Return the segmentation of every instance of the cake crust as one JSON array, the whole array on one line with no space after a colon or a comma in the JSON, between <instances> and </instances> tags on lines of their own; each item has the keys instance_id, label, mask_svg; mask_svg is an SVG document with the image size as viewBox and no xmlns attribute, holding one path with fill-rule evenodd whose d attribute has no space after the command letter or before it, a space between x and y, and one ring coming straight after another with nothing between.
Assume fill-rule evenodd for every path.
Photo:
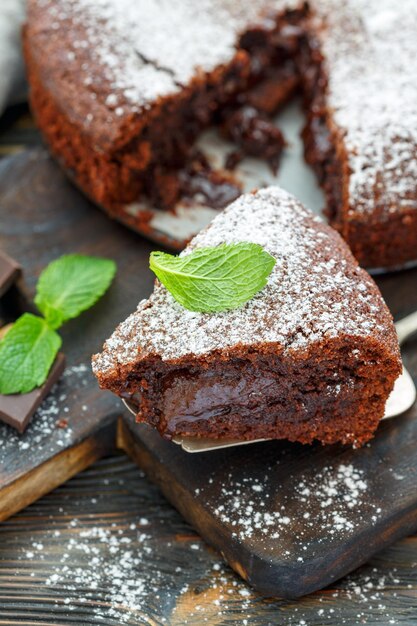
<instances>
[{"instance_id":1,"label":"cake crust","mask_svg":"<svg viewBox=\"0 0 417 626\"><path fill-rule=\"evenodd\" d=\"M93 357L93 368L101 387L109 389L137 405L139 420L150 423L168 438L178 435L251 439L271 437L310 442L315 439L328 443L339 441L359 445L371 437L384 411L385 401L401 369L398 344L391 316L374 282L359 266L339 235L281 188L272 187L238 199L193 240L184 253L196 248L243 241L260 243L277 261L265 288L240 309L217 314L193 313L181 307L158 281L150 298L139 303L138 309L120 326L105 344L102 353Z\"/></svg>"}]
</instances>

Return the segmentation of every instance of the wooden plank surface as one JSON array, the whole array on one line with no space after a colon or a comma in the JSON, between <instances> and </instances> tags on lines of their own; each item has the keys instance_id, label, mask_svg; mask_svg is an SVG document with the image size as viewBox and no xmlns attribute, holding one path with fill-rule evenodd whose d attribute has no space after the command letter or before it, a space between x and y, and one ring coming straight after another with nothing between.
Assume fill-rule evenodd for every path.
<instances>
[{"instance_id":1,"label":"wooden plank surface","mask_svg":"<svg viewBox=\"0 0 417 626\"><path fill-rule=\"evenodd\" d=\"M367 564L332 587L295 601L262 598L225 566L218 554L207 546L138 469L124 456L115 456L98 463L0 526L0 625L85 626L105 625L200 626L206 624L228 626L236 624L255 626L388 626L393 625L411 626L417 623L417 538L404 539L376 556Z\"/></svg>"}]
</instances>

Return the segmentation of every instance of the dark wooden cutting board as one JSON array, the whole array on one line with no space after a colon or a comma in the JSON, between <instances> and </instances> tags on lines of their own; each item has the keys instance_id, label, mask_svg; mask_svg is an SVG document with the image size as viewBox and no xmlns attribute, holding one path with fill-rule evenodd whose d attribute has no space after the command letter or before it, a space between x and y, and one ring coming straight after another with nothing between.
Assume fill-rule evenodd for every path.
<instances>
[{"instance_id":1,"label":"dark wooden cutting board","mask_svg":"<svg viewBox=\"0 0 417 626\"><path fill-rule=\"evenodd\" d=\"M187 454L146 427L136 425L126 413L118 422L117 444L141 465L169 499L209 543L219 549L232 567L255 587L266 594L293 597L321 588L367 560L375 551L417 528L417 410L415 406L406 416L382 423L375 439L362 450L271 442L197 455ZM150 292L153 279L146 265L151 245L105 217L77 192L41 148L0 163L0 247L23 264L29 293L33 291L37 276L48 261L66 252L76 251L115 258L119 269L115 283L97 306L63 328L64 349L68 363L66 375L23 437L15 436L9 427L0 425L0 515L3 519L114 448L117 417L123 413L118 399L99 391L89 368L90 356L123 318ZM417 309L417 269L381 277L377 280L393 313L399 318ZM404 351L405 365L417 379L417 343L409 342ZM11 292L3 303L3 318L11 318L23 307ZM55 428L62 417L68 421L67 429Z\"/></svg>"},{"instance_id":2,"label":"dark wooden cutting board","mask_svg":"<svg viewBox=\"0 0 417 626\"><path fill-rule=\"evenodd\" d=\"M78 252L108 257L116 260L118 267L117 276L109 291L95 307L62 327L63 347L67 360L67 367L64 376L38 412L25 434L19 437L8 425L0 424L0 519L4 519L58 485L102 456L114 450L116 422L122 411L121 402L111 394L100 391L92 374L90 364L91 354L98 350L117 322L131 312L141 297L150 291L153 279L145 267L151 245L108 218L86 200L71 184L43 149L37 149L0 161L0 248L19 261L24 269L24 278L29 298L33 293L37 278L48 262L64 253ZM7 321L14 319L28 304L13 290L0 300L0 317ZM62 420L68 420L66 429L55 426Z\"/></svg>"}]
</instances>

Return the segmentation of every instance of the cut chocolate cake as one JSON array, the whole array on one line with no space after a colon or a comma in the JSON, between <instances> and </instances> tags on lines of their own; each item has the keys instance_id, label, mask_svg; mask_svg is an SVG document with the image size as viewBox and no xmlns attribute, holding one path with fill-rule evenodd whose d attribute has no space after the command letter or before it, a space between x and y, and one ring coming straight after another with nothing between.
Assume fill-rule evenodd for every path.
<instances>
[{"instance_id":1,"label":"cut chocolate cake","mask_svg":"<svg viewBox=\"0 0 417 626\"><path fill-rule=\"evenodd\" d=\"M97 202L117 216L122 205L136 201L142 193L160 203L160 186L169 185L171 206L177 198L173 191L175 174L184 164L200 131L212 123L221 108L235 102L239 94L256 85L272 64L282 65L284 88L263 98L258 92L252 96L267 106L273 101L276 108L296 87L295 70L284 41L279 45L269 44L268 30L276 30L276 20L267 21L258 28L260 14L269 4L263 0L244 2L213 0L182 0L178 2L144 0L30 0L28 7L28 17L24 38L32 105L39 124L54 152L72 172L79 185ZM302 1L296 0L274 3L285 16L284 23L296 21L304 11ZM297 34L290 32L287 39L292 42ZM295 9L287 12L287 6Z\"/></svg>"},{"instance_id":2,"label":"cut chocolate cake","mask_svg":"<svg viewBox=\"0 0 417 626\"><path fill-rule=\"evenodd\" d=\"M158 281L150 298L140 303L136 312L120 325L104 346L103 352L93 358L93 367L101 387L111 390L137 407L138 421L152 424L164 437L182 436L241 439L282 438L308 443L316 439L324 443L340 442L360 445L371 438L384 412L385 402L401 369L399 349L392 318L375 284L366 272L360 268L340 236L281 188L271 187L250 195L241 196L192 241L183 254L198 248L245 241L261 244L277 261L266 287L241 308L218 314L196 313L184 309Z\"/></svg>"},{"instance_id":3,"label":"cut chocolate cake","mask_svg":"<svg viewBox=\"0 0 417 626\"><path fill-rule=\"evenodd\" d=\"M223 124L223 111L248 105L270 116L302 83L308 118L304 135L307 160L314 165L326 194L328 218L347 241L360 263L368 267L391 267L417 260L417 78L414 64L417 54L417 3L413 0L274 0L181 0L177 2L149 0L29 0L24 42L33 111L46 138L54 152L86 193L114 216L135 223L126 206L146 196L159 208L173 207L182 194L180 171L186 165L198 133L213 122ZM267 145L265 149L276 163L281 146ZM268 132L265 136L281 144L283 139ZM246 131L237 129L239 138Z\"/></svg>"},{"instance_id":4,"label":"cut chocolate cake","mask_svg":"<svg viewBox=\"0 0 417 626\"><path fill-rule=\"evenodd\" d=\"M307 38L300 55L308 115L307 127L304 133L306 158L315 167L327 198L327 215L332 225L342 234L360 263L371 268L399 266L417 258L417 72L414 64L417 54L417 3L413 0L349 0L343 3L336 0L321 0L313 3L316 11L309 24Z\"/></svg>"}]
</instances>

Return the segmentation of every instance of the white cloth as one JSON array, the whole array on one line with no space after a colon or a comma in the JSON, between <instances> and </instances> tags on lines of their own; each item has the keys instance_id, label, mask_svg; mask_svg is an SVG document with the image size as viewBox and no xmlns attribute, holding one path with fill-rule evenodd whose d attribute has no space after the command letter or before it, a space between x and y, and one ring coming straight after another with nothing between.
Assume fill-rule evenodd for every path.
<instances>
[{"instance_id":1,"label":"white cloth","mask_svg":"<svg viewBox=\"0 0 417 626\"><path fill-rule=\"evenodd\" d=\"M0 0L0 115L8 104L24 101L26 92L25 85L23 60L21 50L21 29L25 14L25 0Z\"/></svg>"}]
</instances>

